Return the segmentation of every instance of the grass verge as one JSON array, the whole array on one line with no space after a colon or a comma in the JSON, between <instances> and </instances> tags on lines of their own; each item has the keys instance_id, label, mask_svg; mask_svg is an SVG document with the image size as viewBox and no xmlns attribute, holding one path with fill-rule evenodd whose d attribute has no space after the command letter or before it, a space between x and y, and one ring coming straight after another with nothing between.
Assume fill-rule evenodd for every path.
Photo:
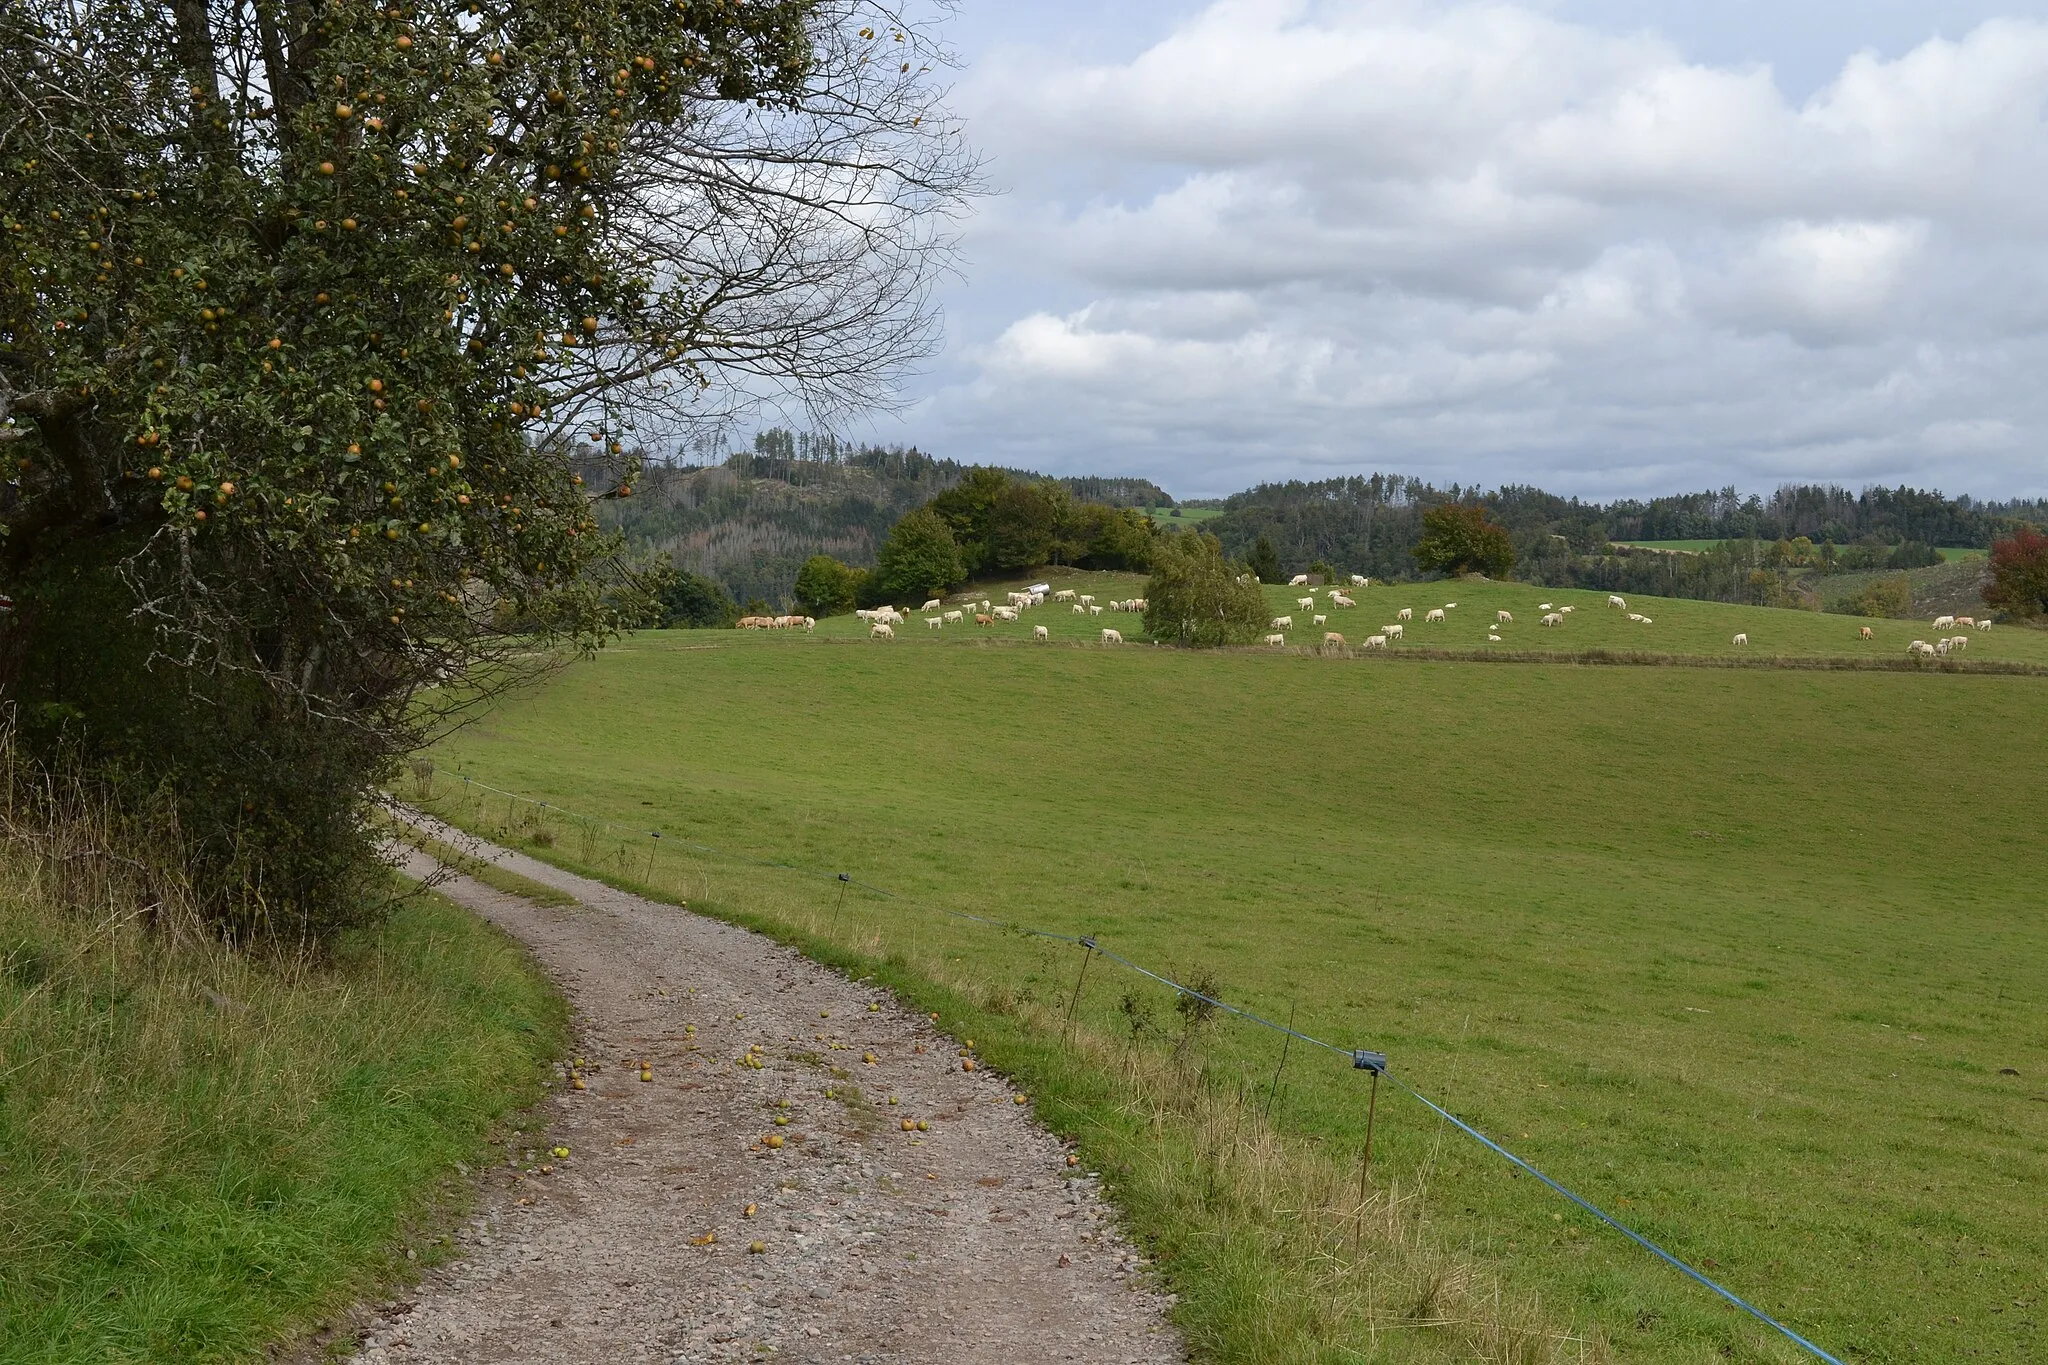
<instances>
[{"instance_id":1,"label":"grass verge","mask_svg":"<svg viewBox=\"0 0 2048 1365\"><path fill-rule=\"evenodd\" d=\"M548 907L565 907L578 903L575 897L546 884L511 871L423 832L410 824L395 820L387 823L395 837L426 854L447 867L502 892L521 897L535 904Z\"/></svg>"},{"instance_id":2,"label":"grass verge","mask_svg":"<svg viewBox=\"0 0 2048 1365\"><path fill-rule=\"evenodd\" d=\"M175 945L114 909L96 916L54 908L28 855L12 847L0 852L0 1240L9 1248L0 1286L0 1362L252 1360L443 1252L433 1213L465 1193L458 1178L500 1116L534 1101L567 1033L567 1007L515 943L438 895L409 896L379 929L351 938L326 962L260 962L207 945Z\"/></svg>"}]
</instances>

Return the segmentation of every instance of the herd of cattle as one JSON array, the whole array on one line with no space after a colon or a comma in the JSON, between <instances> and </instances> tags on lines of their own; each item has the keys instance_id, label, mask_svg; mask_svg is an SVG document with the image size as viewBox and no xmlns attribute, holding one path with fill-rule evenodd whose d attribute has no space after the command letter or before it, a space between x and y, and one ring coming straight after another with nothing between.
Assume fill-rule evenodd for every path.
<instances>
[{"instance_id":1,"label":"herd of cattle","mask_svg":"<svg viewBox=\"0 0 2048 1365\"><path fill-rule=\"evenodd\" d=\"M1142 614L1148 606L1143 597L1099 603L1093 595L1040 583L1021 591L1009 591L1000 606L987 599L963 599L957 608L948 609L940 599L929 599L917 610L930 631L971 622L981 627L1020 622L1026 612L1049 605L1070 607L1072 614L1099 617L1105 612ZM854 613L868 624L871 639L894 639L896 627L907 625L910 613L890 605ZM1404 636L1415 615L1413 607L1402 607L1391 622L1363 638L1364 649L1384 649ZM817 622L807 615L745 616L736 623L739 629L813 629ZM1959 633L1928 641L1915 639L1907 646L1913 656L1944 656L1967 649L1969 636ZM1934 630L1992 629L1992 619L1943 614L1933 620ZM1291 614L1272 617L1263 644L1285 648L1296 618ZM1562 628L1575 607L1544 602L1539 604L1541 627ZM1328 626L1328 612L1317 612L1316 588L1295 601L1315 629ZM1653 618L1630 610L1623 596L1608 595L1606 607L1623 612L1631 623L1654 625ZM1358 604L1342 587L1326 588L1328 609L1354 609ZM1498 609L1485 637L1488 642L1503 642L1500 627L1514 623L1513 612ZM1422 624L1447 624L1458 603L1425 609ZM1322 644L1342 649L1348 644L1340 631L1323 629ZM1120 630L1105 626L1098 637L1104 645L1124 643ZM1049 628L1036 624L1033 639L1050 643ZM1747 631L1733 635L1732 645L1746 648L1750 643ZM1352 574L1349 585L1358 589L1370 586L1367 577ZM1307 575L1296 575L1289 587L1308 587ZM1872 627L1861 626L1859 639L1874 640Z\"/></svg>"}]
</instances>

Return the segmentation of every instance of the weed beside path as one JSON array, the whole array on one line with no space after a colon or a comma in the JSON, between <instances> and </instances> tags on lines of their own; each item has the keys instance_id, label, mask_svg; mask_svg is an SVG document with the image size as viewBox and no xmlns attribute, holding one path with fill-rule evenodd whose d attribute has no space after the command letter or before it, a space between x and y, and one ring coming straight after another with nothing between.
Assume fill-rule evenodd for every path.
<instances>
[{"instance_id":1,"label":"weed beside path","mask_svg":"<svg viewBox=\"0 0 2048 1365\"><path fill-rule=\"evenodd\" d=\"M51 909L11 861L0 894L0 1245L0 1361L44 1364L261 1359L267 1349L447 1250L431 1225L436 1205L463 1193L458 1178L499 1116L532 1100L565 1035L565 1005L514 942L444 899L426 894L407 899L380 929L351 938L324 964L266 964L209 947L173 947L126 917L95 920Z\"/></svg>"}]
</instances>

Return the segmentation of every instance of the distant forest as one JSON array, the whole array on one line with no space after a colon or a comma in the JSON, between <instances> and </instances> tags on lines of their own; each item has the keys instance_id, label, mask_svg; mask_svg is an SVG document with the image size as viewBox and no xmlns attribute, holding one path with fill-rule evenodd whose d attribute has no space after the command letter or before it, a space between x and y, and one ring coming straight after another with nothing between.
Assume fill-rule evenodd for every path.
<instances>
[{"instance_id":1,"label":"distant forest","mask_svg":"<svg viewBox=\"0 0 2048 1365\"><path fill-rule=\"evenodd\" d=\"M1980 502L1924 490L1788 485L1767 496L1742 496L1734 489L1601 503L1561 497L1534 487L1438 487L1417 478L1378 474L1321 481L1264 484L1226 498L1178 501L1149 479L1088 476L1053 479L1079 499L1122 507L1220 509L1199 528L1218 537L1232 558L1276 563L1286 576L1319 568L1386 579L1413 578L1422 511L1441 502L1474 502L1509 530L1518 557L1513 576L1533 583L1738 601L1783 602L1815 573L1912 568L1936 562L1935 547L1983 547L2021 521L2048 526L2048 501ZM751 448L712 465L648 465L631 499L602 504L602 520L625 531L635 548L667 554L679 568L720 581L739 603L787 604L798 569L814 553L866 568L896 520L959 482L973 465L907 448L860 445L778 429L758 434ZM1626 549L1615 541L1719 541L1707 553L1680 555ZM1040 481L1044 475L1007 468L1019 480Z\"/></svg>"},{"instance_id":2,"label":"distant forest","mask_svg":"<svg viewBox=\"0 0 2048 1365\"><path fill-rule=\"evenodd\" d=\"M668 554L680 569L718 580L738 603L789 604L798 570L811 555L824 553L855 567L872 567L880 544L898 518L960 482L971 465L931 456L913 448L854 445L832 437L773 429L756 435L752 450L733 454L721 463L699 466L649 464L630 499L601 503L601 522L623 530L634 547ZM1077 477L1056 479L1078 499L1121 507L1171 507L1175 501L1152 481L1133 478ZM1006 469L1013 477L1034 483L1047 477L1030 471Z\"/></svg>"}]
</instances>

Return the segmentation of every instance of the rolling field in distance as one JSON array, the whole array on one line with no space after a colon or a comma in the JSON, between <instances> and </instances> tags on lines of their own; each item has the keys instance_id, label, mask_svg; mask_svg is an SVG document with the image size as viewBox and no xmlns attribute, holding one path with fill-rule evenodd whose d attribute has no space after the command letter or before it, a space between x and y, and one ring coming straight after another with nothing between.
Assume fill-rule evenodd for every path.
<instances>
[{"instance_id":1,"label":"rolling field in distance","mask_svg":"<svg viewBox=\"0 0 2048 1365\"><path fill-rule=\"evenodd\" d=\"M1325 630L1338 631L1354 649L1407 607L1415 613L1391 651L1425 648L1514 653L1607 650L1690 656L1891 659L1903 658L1910 640L1939 638L1928 620L1888 620L1680 599L1628 597L1628 612L1608 607L1606 592L1476 581L1343 589L1359 605L1349 609L1330 606L1328 589L1313 590L1318 605L1305 610L1296 604L1310 589L1264 588L1272 618L1292 615L1295 625L1284 632L1290 647L1320 647ZM1046 626L1054 641L1096 643L1104 626L1118 629L1129 643L1148 641L1141 615L1130 613L1075 614L1068 605L1050 602L1025 612L1019 621L978 628L971 619L970 601L1002 602L1003 590L1037 581L1095 596L1099 605L1141 596L1146 580L1138 575L1054 569L1043 578L950 594L943 609L969 612L962 622L933 629L913 610L892 644L1032 641L1034 626ZM1999 624L1989 631L1966 630L1971 640L1961 658L1968 661L2001 660L2048 665L2048 630ZM870 626L854 616L820 619L815 634L828 638L867 637ZM1575 608L1561 628L1539 626L1544 602ZM1443 623L1425 623L1427 610L1456 602ZM1650 618L1648 624L1629 621L1629 611ZM1496 621L1501 609L1515 617L1511 624ZM1329 617L1325 627L1311 624L1315 613ZM1747 646L1732 644L1736 633L1748 634ZM1858 632L1867 625L1875 637L1865 642Z\"/></svg>"},{"instance_id":2,"label":"rolling field in distance","mask_svg":"<svg viewBox=\"0 0 2048 1365\"><path fill-rule=\"evenodd\" d=\"M1704 552L1724 542L1712 539L1680 539L1640 541L1613 542L1618 545L1637 548L1697 553ZM1976 547L1937 547L1937 551L1945 561L1954 562L1969 558L1987 558L1987 551Z\"/></svg>"},{"instance_id":3,"label":"rolling field in distance","mask_svg":"<svg viewBox=\"0 0 2048 1365\"><path fill-rule=\"evenodd\" d=\"M2037 1361L2048 1263L2048 1028L2039 774L2048 755L2042 680L2012 676L1432 663L1381 669L1257 652L937 647L914 621L895 647L784 632L645 633L516 697L436 751L443 771L748 857L849 874L901 895L850 897L843 922L877 953L919 953L986 981L994 997L1065 1008L1074 952L932 915L941 906L1080 935L1186 979L1208 974L1231 997L1343 1044L1384 1048L1407 1081L1848 1360ZM1381 1098L1374 1179L1421 1187L1431 1237L1627 1361L1794 1360L1748 1322L1391 1091ZM1365 1082L1340 1060L1295 1049L1275 1101L1275 1121L1308 1143L1350 1153L1363 1126ZM771 919L837 915L831 881L693 856L666 875ZM1662 602L1654 629L1714 639L1734 620L1788 648L1854 636L1851 619ZM1105 967L1087 979L1082 1025L1104 1039L1172 1029L1163 995ZM1236 1025L1208 1043L1208 1074L1262 1102L1278 1053L1272 1036ZM1330 1359L1429 1359L1424 1331L1406 1331ZM1560 597L1510 585L1457 586L1462 611ZM1353 616L1379 623L1387 604L1430 605L1419 591L1373 589ZM1191 1324L1267 1310L1208 1303L1180 1284ZM1617 634L1630 623L1588 604L1574 625ZM554 857L579 857L567 826L548 836ZM1119 1169L1110 1133L1090 1158ZM1159 1235L1164 1217L1140 1209L1139 1232Z\"/></svg>"}]
</instances>

